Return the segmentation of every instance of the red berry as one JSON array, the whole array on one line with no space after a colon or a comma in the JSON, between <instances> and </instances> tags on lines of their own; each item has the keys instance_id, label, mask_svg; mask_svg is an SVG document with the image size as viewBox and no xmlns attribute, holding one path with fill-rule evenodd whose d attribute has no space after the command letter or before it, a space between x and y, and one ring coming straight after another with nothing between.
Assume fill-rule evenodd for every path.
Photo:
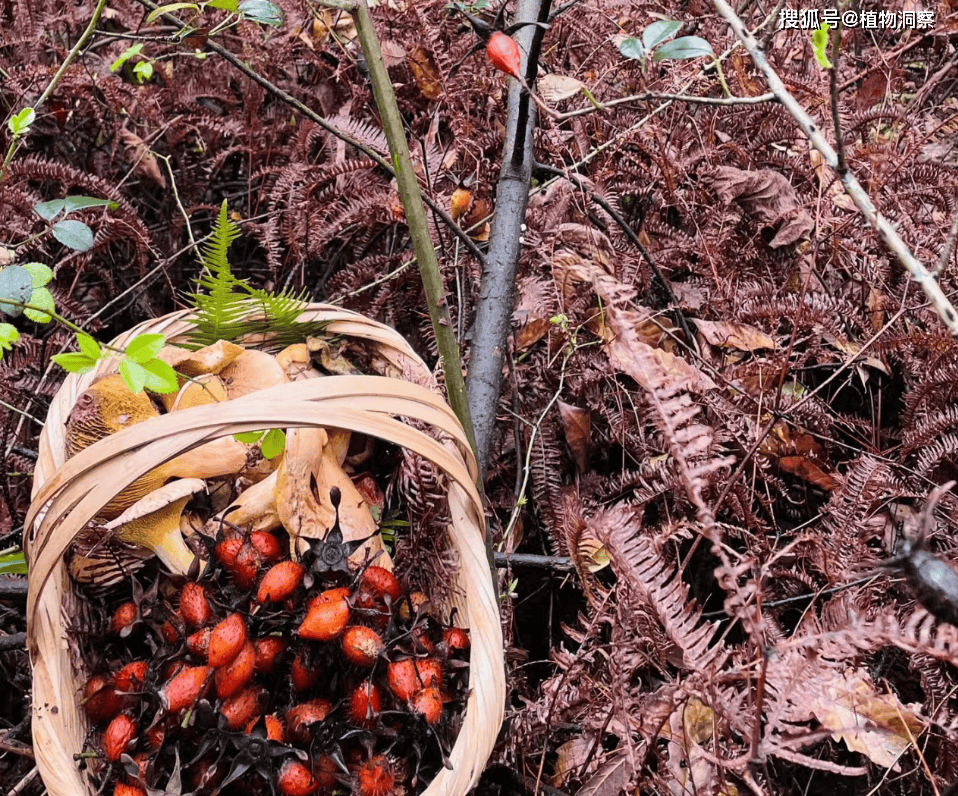
<instances>
[{"instance_id":1,"label":"red berry","mask_svg":"<svg viewBox=\"0 0 958 796\"><path fill-rule=\"evenodd\" d=\"M130 783L118 782L114 787L113 796L146 796L146 792L138 785Z\"/></svg>"},{"instance_id":2,"label":"red berry","mask_svg":"<svg viewBox=\"0 0 958 796\"><path fill-rule=\"evenodd\" d=\"M381 636L370 628L359 626L350 626L344 632L342 638L342 647L345 655L354 664L365 667L371 667L385 647Z\"/></svg>"},{"instance_id":3,"label":"red berry","mask_svg":"<svg viewBox=\"0 0 958 796\"><path fill-rule=\"evenodd\" d=\"M137 618L138 612L135 603L131 602L126 602L119 606L113 615L111 622L111 629L113 633L123 636L128 635Z\"/></svg>"},{"instance_id":4,"label":"red berry","mask_svg":"<svg viewBox=\"0 0 958 796\"><path fill-rule=\"evenodd\" d=\"M254 673L256 658L255 646L248 640L230 663L216 669L214 678L217 693L220 698L226 698L234 695L244 688L250 681Z\"/></svg>"},{"instance_id":5,"label":"red berry","mask_svg":"<svg viewBox=\"0 0 958 796\"><path fill-rule=\"evenodd\" d=\"M387 683L390 690L400 701L405 702L421 687L418 679L414 660L409 658L391 662L387 666Z\"/></svg>"},{"instance_id":6,"label":"red berry","mask_svg":"<svg viewBox=\"0 0 958 796\"><path fill-rule=\"evenodd\" d=\"M345 628L350 618L350 607L347 601L349 590L344 587L325 591L310 602L307 614L298 631L299 635L308 639L320 641L330 641L339 636Z\"/></svg>"},{"instance_id":7,"label":"red berry","mask_svg":"<svg viewBox=\"0 0 958 796\"><path fill-rule=\"evenodd\" d=\"M360 796L387 796L395 791L397 784L397 774L395 765L384 755L378 755L371 758L361 766L357 772L357 783Z\"/></svg>"},{"instance_id":8,"label":"red berry","mask_svg":"<svg viewBox=\"0 0 958 796\"><path fill-rule=\"evenodd\" d=\"M243 589L250 589L256 582L262 562L262 557L255 547L248 542L244 542L237 553L235 561L230 570L234 577L238 586Z\"/></svg>"},{"instance_id":9,"label":"red berry","mask_svg":"<svg viewBox=\"0 0 958 796\"><path fill-rule=\"evenodd\" d=\"M291 595L302 582L305 571L305 567L301 563L290 561L283 561L276 564L267 571L260 584L256 597L257 602L261 603L272 602L281 602Z\"/></svg>"},{"instance_id":10,"label":"red berry","mask_svg":"<svg viewBox=\"0 0 958 796\"><path fill-rule=\"evenodd\" d=\"M274 535L265 531L255 531L250 534L250 542L260 555L264 562L271 562L279 560L283 554L282 546Z\"/></svg>"},{"instance_id":11,"label":"red berry","mask_svg":"<svg viewBox=\"0 0 958 796\"><path fill-rule=\"evenodd\" d=\"M487 45L487 56L495 68L513 77L521 78L521 57L518 45L512 38L500 31L494 31L491 36Z\"/></svg>"},{"instance_id":12,"label":"red berry","mask_svg":"<svg viewBox=\"0 0 958 796\"><path fill-rule=\"evenodd\" d=\"M315 758L313 768L313 775L317 783L318 789L323 793L327 793L335 789L338 783L338 778L339 768L333 758L326 754L320 754Z\"/></svg>"},{"instance_id":13,"label":"red berry","mask_svg":"<svg viewBox=\"0 0 958 796\"><path fill-rule=\"evenodd\" d=\"M146 679L148 664L144 661L133 661L122 668L116 675L116 689L122 692L137 691L141 689Z\"/></svg>"},{"instance_id":14,"label":"red berry","mask_svg":"<svg viewBox=\"0 0 958 796\"><path fill-rule=\"evenodd\" d=\"M125 714L120 714L113 719L104 732L103 741L104 752L108 760L115 762L132 746L136 736L136 725L133 719Z\"/></svg>"},{"instance_id":15,"label":"red berry","mask_svg":"<svg viewBox=\"0 0 958 796\"><path fill-rule=\"evenodd\" d=\"M354 723L364 727L370 727L374 725L382 708L382 698L380 688L368 679L355 688L351 696L349 706L349 716Z\"/></svg>"},{"instance_id":16,"label":"red berry","mask_svg":"<svg viewBox=\"0 0 958 796\"><path fill-rule=\"evenodd\" d=\"M210 640L209 651L209 665L216 668L232 661L247 642L246 624L244 619L239 613L233 613L213 628Z\"/></svg>"},{"instance_id":17,"label":"red berry","mask_svg":"<svg viewBox=\"0 0 958 796\"><path fill-rule=\"evenodd\" d=\"M443 704L441 693L437 687L431 686L422 689L415 694L410 701L410 705L413 711L423 716L428 724L433 725L437 723L441 717Z\"/></svg>"},{"instance_id":18,"label":"red berry","mask_svg":"<svg viewBox=\"0 0 958 796\"><path fill-rule=\"evenodd\" d=\"M243 544L243 540L238 537L231 537L218 542L214 549L214 553L226 569L230 571L235 567L237 558L239 551Z\"/></svg>"},{"instance_id":19,"label":"red berry","mask_svg":"<svg viewBox=\"0 0 958 796\"><path fill-rule=\"evenodd\" d=\"M276 784L279 791L286 796L309 796L316 791L317 784L309 768L303 763L298 760L290 758L284 761L278 775Z\"/></svg>"},{"instance_id":20,"label":"red berry","mask_svg":"<svg viewBox=\"0 0 958 796\"><path fill-rule=\"evenodd\" d=\"M319 680L322 670L312 654L304 650L300 650L296 655L291 666L290 677L293 687L297 691L304 691L314 687Z\"/></svg>"},{"instance_id":21,"label":"red berry","mask_svg":"<svg viewBox=\"0 0 958 796\"><path fill-rule=\"evenodd\" d=\"M382 598L388 595L394 603L402 597L402 587L398 580L393 573L383 567L372 565L365 570L361 578L361 585L378 597Z\"/></svg>"},{"instance_id":22,"label":"red berry","mask_svg":"<svg viewBox=\"0 0 958 796\"><path fill-rule=\"evenodd\" d=\"M113 678L103 674L92 675L85 687L83 704L89 720L95 725L112 719L123 709L125 702L124 696L116 691Z\"/></svg>"},{"instance_id":23,"label":"red berry","mask_svg":"<svg viewBox=\"0 0 958 796\"><path fill-rule=\"evenodd\" d=\"M323 721L332 710L332 705L326 699L315 699L290 708L285 714L288 735L292 740L307 743L309 739L309 729L311 725Z\"/></svg>"},{"instance_id":24,"label":"red berry","mask_svg":"<svg viewBox=\"0 0 958 796\"><path fill-rule=\"evenodd\" d=\"M285 729L282 720L274 714L270 714L265 717L265 726L267 739L281 743L285 742Z\"/></svg>"},{"instance_id":25,"label":"red berry","mask_svg":"<svg viewBox=\"0 0 958 796\"><path fill-rule=\"evenodd\" d=\"M191 654L205 661L208 659L210 642L213 629L209 627L204 627L187 637L186 643L187 647Z\"/></svg>"},{"instance_id":26,"label":"red berry","mask_svg":"<svg viewBox=\"0 0 958 796\"><path fill-rule=\"evenodd\" d=\"M177 672L160 691L161 701L168 712L175 713L193 705L207 686L211 670L209 666L186 667Z\"/></svg>"},{"instance_id":27,"label":"red berry","mask_svg":"<svg viewBox=\"0 0 958 796\"><path fill-rule=\"evenodd\" d=\"M288 646L288 642L280 636L270 635L255 640L256 659L255 670L261 674L266 674L270 673L274 670L278 656L286 650Z\"/></svg>"},{"instance_id":28,"label":"red berry","mask_svg":"<svg viewBox=\"0 0 958 796\"><path fill-rule=\"evenodd\" d=\"M212 611L205 588L199 583L188 581L183 587L180 597L180 606L179 611L188 627L197 628L208 624L212 618Z\"/></svg>"},{"instance_id":29,"label":"red berry","mask_svg":"<svg viewBox=\"0 0 958 796\"><path fill-rule=\"evenodd\" d=\"M249 686L238 693L224 700L219 711L226 717L228 726L231 730L238 731L256 720L262 713L267 696L264 690L257 686Z\"/></svg>"},{"instance_id":30,"label":"red berry","mask_svg":"<svg viewBox=\"0 0 958 796\"><path fill-rule=\"evenodd\" d=\"M465 650L470 648L470 641L469 632L462 628L452 627L445 630L443 636L443 640L450 651L455 650Z\"/></svg>"}]
</instances>

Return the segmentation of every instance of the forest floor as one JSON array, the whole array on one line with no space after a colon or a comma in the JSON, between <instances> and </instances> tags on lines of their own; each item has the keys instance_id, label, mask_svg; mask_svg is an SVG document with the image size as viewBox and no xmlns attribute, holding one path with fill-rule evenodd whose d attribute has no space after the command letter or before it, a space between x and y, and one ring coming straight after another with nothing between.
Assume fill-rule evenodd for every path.
<instances>
[{"instance_id":1,"label":"forest floor","mask_svg":"<svg viewBox=\"0 0 958 796\"><path fill-rule=\"evenodd\" d=\"M958 4L953 0L853 4L817 56L809 8L746 0L737 8L787 92L811 117L914 257L934 274L920 286L868 221L711 3L704 0L583 0L555 10L541 49L537 94L555 112L539 115L503 390L485 481L489 526L498 552L538 555L537 564L500 570L508 688L505 729L479 786L483 793L614 796L622 791L665 794L944 794L958 778L958 633L958 591L926 575L944 559L958 560L958 494L931 492L958 476L958 345L924 286L939 284L946 302L956 294L958 183ZM200 271L196 250L225 200L242 233L229 250L233 272L251 284L349 308L395 327L433 368L439 358L396 184L388 172L286 102L295 97L341 133L389 158L351 18L307 0L277 0L281 24L230 23L224 10L173 4L186 33L136 0L111 0L75 61L55 77L97 6L96 2L0 2L1 150L13 152L0 179L1 264L44 263L55 271L49 286L60 312L103 343L137 323L186 307ZM510 79L493 67L462 15L443 0L376 5L373 15L423 190L486 252L496 207ZM50 358L75 341L71 331L13 319L21 337L0 361L0 425L6 471L0 483L0 552L20 544L44 418L64 374ZM31 684L23 577L0 575L0 796L38 796L45 791L34 765L30 725ZM437 214L428 221L467 369L483 266ZM114 201L70 214L94 233L84 252L63 242L35 206L76 194ZM380 487L412 484L421 504L443 490L409 457L399 457ZM14 148L7 119L36 104L36 121ZM897 570L879 566L917 535L923 542ZM255 83L214 48L221 47L264 79ZM478 0L469 11L491 23L496 3Z\"/></svg>"}]
</instances>

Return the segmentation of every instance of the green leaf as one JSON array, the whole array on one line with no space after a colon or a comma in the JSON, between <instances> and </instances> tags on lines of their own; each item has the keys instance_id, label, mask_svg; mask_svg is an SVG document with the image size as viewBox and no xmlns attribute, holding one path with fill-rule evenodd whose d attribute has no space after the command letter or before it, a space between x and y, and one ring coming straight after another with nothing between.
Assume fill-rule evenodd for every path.
<instances>
[{"instance_id":1,"label":"green leaf","mask_svg":"<svg viewBox=\"0 0 958 796\"><path fill-rule=\"evenodd\" d=\"M89 371L96 365L97 359L93 359L82 353L64 353L52 356L53 361L65 370L71 373L84 373Z\"/></svg>"},{"instance_id":2,"label":"green leaf","mask_svg":"<svg viewBox=\"0 0 958 796\"><path fill-rule=\"evenodd\" d=\"M43 286L39 288L34 288L30 297L29 302L34 308L25 309L24 314L31 320L38 323L47 323L51 321L52 317L49 313L55 312L56 309L54 300L49 290Z\"/></svg>"},{"instance_id":3,"label":"green leaf","mask_svg":"<svg viewBox=\"0 0 958 796\"><path fill-rule=\"evenodd\" d=\"M286 436L284 431L278 428L274 428L267 431L261 443L261 450L264 457L268 459L272 459L284 452L286 441Z\"/></svg>"},{"instance_id":4,"label":"green leaf","mask_svg":"<svg viewBox=\"0 0 958 796\"><path fill-rule=\"evenodd\" d=\"M238 0L211 0L207 3L207 7L221 9L234 13L238 11Z\"/></svg>"},{"instance_id":5,"label":"green leaf","mask_svg":"<svg viewBox=\"0 0 958 796\"><path fill-rule=\"evenodd\" d=\"M140 54L144 46L143 42L134 44L125 50L110 67L110 72L115 72L125 64L132 57Z\"/></svg>"},{"instance_id":6,"label":"green leaf","mask_svg":"<svg viewBox=\"0 0 958 796\"><path fill-rule=\"evenodd\" d=\"M57 199L46 202L42 202L34 205L34 210L43 218L48 221L52 221L65 207L65 201L61 199Z\"/></svg>"},{"instance_id":7,"label":"green leaf","mask_svg":"<svg viewBox=\"0 0 958 796\"><path fill-rule=\"evenodd\" d=\"M66 197L64 201L65 209L68 214L77 210L92 207L107 207L111 209L117 209L120 205L115 201L93 197L79 195Z\"/></svg>"},{"instance_id":8,"label":"green leaf","mask_svg":"<svg viewBox=\"0 0 958 796\"><path fill-rule=\"evenodd\" d=\"M12 344L18 340L20 336L19 332L15 327L10 324L4 323L0 323L0 353L4 350L11 350Z\"/></svg>"},{"instance_id":9,"label":"green leaf","mask_svg":"<svg viewBox=\"0 0 958 796\"><path fill-rule=\"evenodd\" d=\"M53 226L52 231L55 238L64 245L77 251L85 252L92 248L94 243L94 236L91 229L84 223L76 220L63 220L58 222Z\"/></svg>"},{"instance_id":10,"label":"green leaf","mask_svg":"<svg viewBox=\"0 0 958 796\"><path fill-rule=\"evenodd\" d=\"M129 359L125 359L120 363L119 370L121 375L125 383L133 393L140 393L146 384L147 372L143 366Z\"/></svg>"},{"instance_id":11,"label":"green leaf","mask_svg":"<svg viewBox=\"0 0 958 796\"><path fill-rule=\"evenodd\" d=\"M714 53L709 42L699 36L687 36L668 42L657 49L653 57L653 61L689 59L706 56L714 58Z\"/></svg>"},{"instance_id":12,"label":"green leaf","mask_svg":"<svg viewBox=\"0 0 958 796\"><path fill-rule=\"evenodd\" d=\"M146 23L148 25L155 21L159 16L186 8L191 8L199 12L199 6L193 3L179 2L181 3L171 3L158 7L147 16Z\"/></svg>"},{"instance_id":13,"label":"green leaf","mask_svg":"<svg viewBox=\"0 0 958 796\"><path fill-rule=\"evenodd\" d=\"M682 22L671 20L659 20L651 24L643 31L642 38L642 43L646 51L652 51L661 44L674 36L682 26Z\"/></svg>"},{"instance_id":14,"label":"green leaf","mask_svg":"<svg viewBox=\"0 0 958 796\"><path fill-rule=\"evenodd\" d=\"M26 562L24 553L22 551L8 555L0 556L0 575L21 574L28 574L28 566Z\"/></svg>"},{"instance_id":15,"label":"green leaf","mask_svg":"<svg viewBox=\"0 0 958 796\"><path fill-rule=\"evenodd\" d=\"M141 61L134 66L133 71L140 83L146 82L153 76L154 70L152 63L149 61Z\"/></svg>"},{"instance_id":16,"label":"green leaf","mask_svg":"<svg viewBox=\"0 0 958 796\"><path fill-rule=\"evenodd\" d=\"M238 7L239 12L242 17L261 24L265 24L276 27L282 24L283 20L282 10L275 4L267 0L244 0Z\"/></svg>"},{"instance_id":17,"label":"green leaf","mask_svg":"<svg viewBox=\"0 0 958 796\"><path fill-rule=\"evenodd\" d=\"M252 432L243 432L232 435L234 439L245 444L253 444L257 442L265 435L266 431L254 431Z\"/></svg>"},{"instance_id":18,"label":"green leaf","mask_svg":"<svg viewBox=\"0 0 958 796\"><path fill-rule=\"evenodd\" d=\"M32 262L21 265L31 275L33 287L38 288L45 286L52 279L53 271L49 267L42 263L36 262Z\"/></svg>"},{"instance_id":19,"label":"green leaf","mask_svg":"<svg viewBox=\"0 0 958 796\"><path fill-rule=\"evenodd\" d=\"M166 342L166 338L160 334L144 334L136 337L130 341L125 350L126 357L140 364L144 364L148 361L156 358Z\"/></svg>"},{"instance_id":20,"label":"green leaf","mask_svg":"<svg viewBox=\"0 0 958 796\"><path fill-rule=\"evenodd\" d=\"M99 359L102 355L102 349L99 343L91 336L81 333L77 333L77 343L83 354L95 361Z\"/></svg>"},{"instance_id":21,"label":"green leaf","mask_svg":"<svg viewBox=\"0 0 958 796\"><path fill-rule=\"evenodd\" d=\"M145 374L145 388L152 392L163 394L176 392L179 388L179 382L175 370L167 363L159 359L152 359L145 362L141 366Z\"/></svg>"},{"instance_id":22,"label":"green leaf","mask_svg":"<svg viewBox=\"0 0 958 796\"><path fill-rule=\"evenodd\" d=\"M645 56L645 49L637 37L628 37L619 44L620 53L626 58L638 60L643 60Z\"/></svg>"},{"instance_id":23,"label":"green leaf","mask_svg":"<svg viewBox=\"0 0 958 796\"><path fill-rule=\"evenodd\" d=\"M28 302L33 292L33 280L31 275L23 266L8 266L0 270L0 311L12 317L18 317L24 309L16 304L6 303L5 299L22 305Z\"/></svg>"},{"instance_id":24,"label":"green leaf","mask_svg":"<svg viewBox=\"0 0 958 796\"><path fill-rule=\"evenodd\" d=\"M11 117L8 123L8 127L13 135L15 137L24 135L29 129L35 120L36 116L34 109L31 107L26 107Z\"/></svg>"},{"instance_id":25,"label":"green leaf","mask_svg":"<svg viewBox=\"0 0 958 796\"><path fill-rule=\"evenodd\" d=\"M820 27L812 33L812 40L815 58L822 68L828 70L832 69L833 65L828 57L827 53L830 37L829 31L830 29L828 23L822 23Z\"/></svg>"}]
</instances>

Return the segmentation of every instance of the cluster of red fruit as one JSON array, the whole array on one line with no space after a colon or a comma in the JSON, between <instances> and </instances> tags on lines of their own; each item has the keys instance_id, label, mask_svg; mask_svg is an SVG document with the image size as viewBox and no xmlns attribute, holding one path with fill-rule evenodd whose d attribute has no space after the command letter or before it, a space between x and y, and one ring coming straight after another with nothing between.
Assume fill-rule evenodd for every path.
<instances>
[{"instance_id":1,"label":"cluster of red fruit","mask_svg":"<svg viewBox=\"0 0 958 796\"><path fill-rule=\"evenodd\" d=\"M283 556L284 542L271 533L231 534L217 542L201 579L186 581L161 574L147 590L135 582L136 601L121 604L112 617L100 670L87 681L82 703L95 731L90 735L91 757L107 762L96 773L114 783L113 796L145 796L147 788L167 787L171 777L180 779L185 792L308 795L351 791L359 796L391 796L422 784L446 758L444 751L465 700L469 635L464 629L443 625L430 613L428 596L416 590L407 594L393 573L379 565L326 567L319 555L295 561Z\"/></svg>"}]
</instances>

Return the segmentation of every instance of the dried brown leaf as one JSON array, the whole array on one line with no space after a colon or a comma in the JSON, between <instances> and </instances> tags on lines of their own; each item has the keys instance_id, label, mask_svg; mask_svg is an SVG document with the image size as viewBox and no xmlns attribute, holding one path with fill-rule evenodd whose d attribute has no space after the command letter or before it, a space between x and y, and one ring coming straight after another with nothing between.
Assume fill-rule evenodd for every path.
<instances>
[{"instance_id":1,"label":"dried brown leaf","mask_svg":"<svg viewBox=\"0 0 958 796\"><path fill-rule=\"evenodd\" d=\"M587 469L590 449L591 417L589 410L570 405L560 400L558 406L567 445L579 472L584 473Z\"/></svg>"},{"instance_id":2,"label":"dried brown leaf","mask_svg":"<svg viewBox=\"0 0 958 796\"><path fill-rule=\"evenodd\" d=\"M442 94L442 84L438 66L426 48L418 47L409 54L408 61L417 84L424 98L431 100L437 99Z\"/></svg>"},{"instance_id":3,"label":"dried brown leaf","mask_svg":"<svg viewBox=\"0 0 958 796\"><path fill-rule=\"evenodd\" d=\"M711 345L726 348L731 348L746 351L752 351L765 348L775 349L779 347L774 339L757 328L746 324L730 322L713 322L704 320L692 319L699 331Z\"/></svg>"},{"instance_id":4,"label":"dried brown leaf","mask_svg":"<svg viewBox=\"0 0 958 796\"><path fill-rule=\"evenodd\" d=\"M126 128L120 130L120 135L124 145L129 149L134 161L134 170L139 176L153 181L162 188L167 188L166 179L159 166L158 161L142 138Z\"/></svg>"}]
</instances>

